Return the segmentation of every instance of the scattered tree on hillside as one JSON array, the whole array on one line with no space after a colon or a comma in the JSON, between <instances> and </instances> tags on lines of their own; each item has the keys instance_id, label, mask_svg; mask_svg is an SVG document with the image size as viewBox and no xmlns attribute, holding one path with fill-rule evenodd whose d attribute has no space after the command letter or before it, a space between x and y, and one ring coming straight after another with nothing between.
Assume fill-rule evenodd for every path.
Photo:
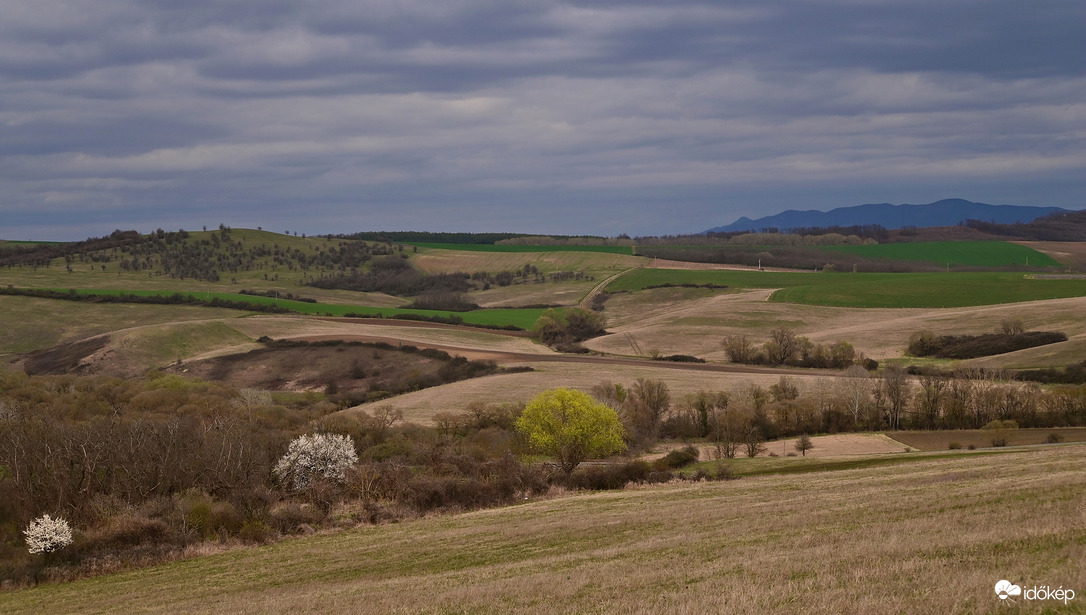
<instances>
[{"instance_id":1,"label":"scattered tree on hillside","mask_svg":"<svg viewBox=\"0 0 1086 615\"><path fill-rule=\"evenodd\" d=\"M570 474L583 460L611 455L625 450L622 425L615 410L582 392L564 388L543 391L530 401L516 422L516 428L527 440L532 449L544 454L558 458L563 470Z\"/></svg>"},{"instance_id":2,"label":"scattered tree on hillside","mask_svg":"<svg viewBox=\"0 0 1086 615\"><path fill-rule=\"evenodd\" d=\"M811 450L814 446L810 438L806 434L802 434L797 440L794 446L795 450L804 456L808 450Z\"/></svg>"}]
</instances>

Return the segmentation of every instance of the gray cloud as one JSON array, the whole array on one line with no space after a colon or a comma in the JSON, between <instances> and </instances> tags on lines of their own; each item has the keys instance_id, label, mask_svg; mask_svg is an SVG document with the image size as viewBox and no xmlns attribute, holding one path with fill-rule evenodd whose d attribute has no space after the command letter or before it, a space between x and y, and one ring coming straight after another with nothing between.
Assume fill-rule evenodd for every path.
<instances>
[{"instance_id":1,"label":"gray cloud","mask_svg":"<svg viewBox=\"0 0 1086 615\"><path fill-rule=\"evenodd\" d=\"M1086 165L1086 79L1083 28L1086 11L1079 1L1013 2L798 1L782 3L417 1L169 2L102 0L74 5L48 0L0 2L0 237L75 238L130 227L264 226L318 233L380 228L618 234L690 232L787 207L824 208L875 201L924 202L945 197L1081 208Z\"/></svg>"}]
</instances>

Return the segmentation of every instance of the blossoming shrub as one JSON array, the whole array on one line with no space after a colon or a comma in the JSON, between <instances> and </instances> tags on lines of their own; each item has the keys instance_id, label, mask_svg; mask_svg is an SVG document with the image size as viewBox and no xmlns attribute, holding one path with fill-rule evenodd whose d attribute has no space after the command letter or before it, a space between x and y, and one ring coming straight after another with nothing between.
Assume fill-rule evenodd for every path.
<instances>
[{"instance_id":1,"label":"blossoming shrub","mask_svg":"<svg viewBox=\"0 0 1086 615\"><path fill-rule=\"evenodd\" d=\"M291 442L286 453L280 459L273 469L274 474L287 487L296 490L306 489L315 479L322 477L338 481L342 480L347 469L354 465L358 458L352 441L346 435L326 434L301 435Z\"/></svg>"},{"instance_id":2,"label":"blossoming shrub","mask_svg":"<svg viewBox=\"0 0 1086 615\"><path fill-rule=\"evenodd\" d=\"M55 519L46 514L31 522L24 532L30 553L47 553L59 550L72 543L72 531L67 521L59 517Z\"/></svg>"}]
</instances>

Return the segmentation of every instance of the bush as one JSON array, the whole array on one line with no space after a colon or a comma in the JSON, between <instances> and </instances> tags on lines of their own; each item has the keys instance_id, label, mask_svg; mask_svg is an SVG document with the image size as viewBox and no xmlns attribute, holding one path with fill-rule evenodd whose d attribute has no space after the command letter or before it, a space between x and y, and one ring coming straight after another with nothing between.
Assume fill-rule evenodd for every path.
<instances>
[{"instance_id":1,"label":"bush","mask_svg":"<svg viewBox=\"0 0 1086 615\"><path fill-rule=\"evenodd\" d=\"M262 521L252 520L248 520L242 526L238 533L238 537L245 542L256 543L265 543L270 542L276 538L278 534L275 530Z\"/></svg>"},{"instance_id":2,"label":"bush","mask_svg":"<svg viewBox=\"0 0 1086 615\"><path fill-rule=\"evenodd\" d=\"M352 441L347 436L330 434L301 435L291 442L286 453L280 459L273 470L277 478L292 489L299 490L306 488L315 478L322 477L334 480L342 480L347 469L355 464L358 458Z\"/></svg>"},{"instance_id":3,"label":"bush","mask_svg":"<svg viewBox=\"0 0 1086 615\"><path fill-rule=\"evenodd\" d=\"M654 467L658 470L676 469L697 461L701 454L696 446L688 446L683 448L670 451L662 458L658 460L654 463Z\"/></svg>"},{"instance_id":4,"label":"bush","mask_svg":"<svg viewBox=\"0 0 1086 615\"><path fill-rule=\"evenodd\" d=\"M1064 438L1061 434L1055 433L1049 433L1044 443L1052 444L1064 442Z\"/></svg>"},{"instance_id":5,"label":"bush","mask_svg":"<svg viewBox=\"0 0 1086 615\"><path fill-rule=\"evenodd\" d=\"M571 473L566 479L564 485L571 489L590 490L607 490L620 489L632 482L638 483L645 482L651 474L651 466L645 461L633 461L625 464L609 464L594 466L584 466Z\"/></svg>"},{"instance_id":6,"label":"bush","mask_svg":"<svg viewBox=\"0 0 1086 615\"><path fill-rule=\"evenodd\" d=\"M46 514L31 522L24 531L29 553L47 553L59 550L72 543L72 531L67 521L61 517L53 518Z\"/></svg>"},{"instance_id":7,"label":"bush","mask_svg":"<svg viewBox=\"0 0 1086 615\"><path fill-rule=\"evenodd\" d=\"M954 441L956 442L950 442L948 445L948 449L951 450L958 450L962 448L962 444L959 442Z\"/></svg>"}]
</instances>

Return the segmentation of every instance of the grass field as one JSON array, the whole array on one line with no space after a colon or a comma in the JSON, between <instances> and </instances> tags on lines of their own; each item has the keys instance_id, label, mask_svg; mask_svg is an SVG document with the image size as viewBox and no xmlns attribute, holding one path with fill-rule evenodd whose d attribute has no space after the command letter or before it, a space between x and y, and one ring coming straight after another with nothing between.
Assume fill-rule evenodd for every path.
<instances>
[{"instance_id":1,"label":"grass field","mask_svg":"<svg viewBox=\"0 0 1086 615\"><path fill-rule=\"evenodd\" d=\"M227 301L244 302L256 305L278 306L299 314L331 316L344 316L350 314L355 314L374 317L378 316L391 317L399 315L410 315L449 318L455 316L462 318L465 323L492 326L512 325L529 330L542 313L543 309L530 309L504 308L481 310L469 312L454 312L427 310L320 303L314 303L232 293L214 292L185 292L177 293L162 291L103 289L88 290L76 289L76 293L114 296L130 294L143 297L180 295L208 300L218 299Z\"/></svg>"},{"instance_id":2,"label":"grass field","mask_svg":"<svg viewBox=\"0 0 1086 615\"><path fill-rule=\"evenodd\" d=\"M862 245L819 246L821 250L852 254L865 258L926 262L949 266L1000 267L1012 266L1045 267L1060 267L1064 265L1048 255L1023 245L1008 242L994 241L944 241L940 242L926 242Z\"/></svg>"},{"instance_id":3,"label":"grass field","mask_svg":"<svg viewBox=\"0 0 1086 615\"><path fill-rule=\"evenodd\" d=\"M49 347L59 343L133 327L169 323L215 319L235 318L245 313L232 310L186 306L81 303L15 296L0 296L0 356Z\"/></svg>"},{"instance_id":4,"label":"grass field","mask_svg":"<svg viewBox=\"0 0 1086 615\"><path fill-rule=\"evenodd\" d=\"M551 252L591 252L632 255L634 250L629 246L579 245L554 245L544 246L493 244L466 244L444 243L410 242L402 242L406 245L417 246L421 248L498 253L528 253Z\"/></svg>"},{"instance_id":5,"label":"grass field","mask_svg":"<svg viewBox=\"0 0 1086 615\"><path fill-rule=\"evenodd\" d=\"M986 454L913 454L907 461L880 466L796 474L753 476L720 483L681 483L555 498L509 507L300 538L262 547L246 547L142 570L0 594L0 611L10 615L34 613L448 613L846 613L973 613L1082 612L1086 586L1086 473L1086 446L1076 445ZM1003 578L1026 588L1044 585L1074 589L1077 597L1069 603L1019 598L1014 606L1001 603L992 587Z\"/></svg>"},{"instance_id":6,"label":"grass field","mask_svg":"<svg viewBox=\"0 0 1086 615\"><path fill-rule=\"evenodd\" d=\"M608 286L608 291L632 291L663 284L717 284L735 288L781 289L771 296L770 301L826 306L868 308L940 308L973 306L1086 296L1086 280L1072 279L1040 280L1013 273L930 273L906 274L762 272L754 271L705 271L642 269L623 275Z\"/></svg>"}]
</instances>

